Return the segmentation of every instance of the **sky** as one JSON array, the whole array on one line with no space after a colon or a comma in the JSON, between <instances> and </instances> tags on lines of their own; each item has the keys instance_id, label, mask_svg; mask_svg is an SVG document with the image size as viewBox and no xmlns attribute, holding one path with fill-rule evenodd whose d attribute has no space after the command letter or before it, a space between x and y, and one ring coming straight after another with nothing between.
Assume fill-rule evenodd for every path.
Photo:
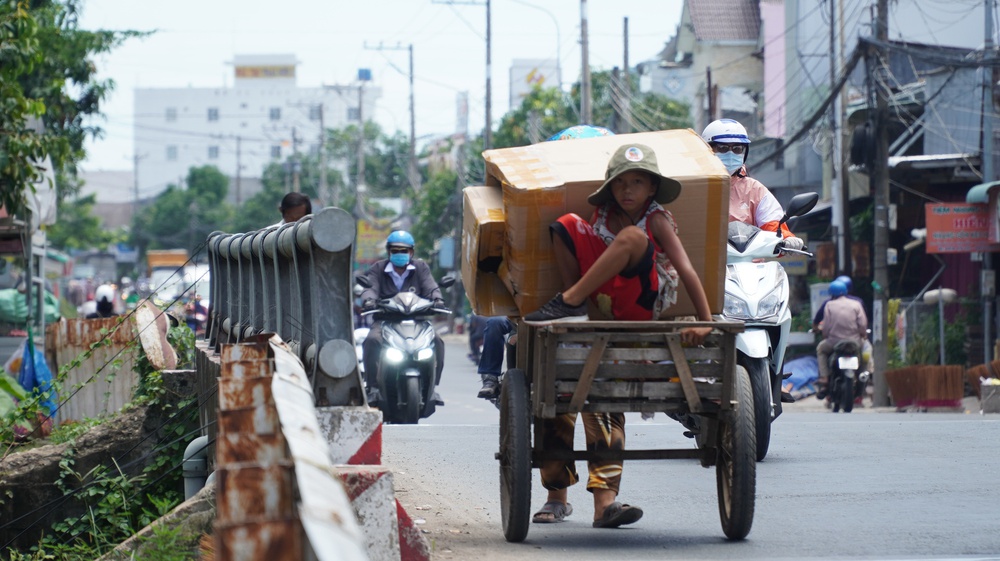
<instances>
[{"instance_id":1,"label":"sky","mask_svg":"<svg viewBox=\"0 0 1000 561\"><path fill-rule=\"evenodd\" d=\"M131 169L134 88L232 87L232 57L239 54L293 54L298 58L297 85L303 87L354 83L359 68L371 68L373 84L383 89L373 118L388 132L409 131L408 45L413 44L416 135L419 140L453 133L456 126L456 95L469 92L469 132L480 133L485 122L486 46L486 1L480 0L409 0L288 0L278 3L255 0L178 0L165 4L119 0L84 0L80 28L92 29L156 31L149 38L129 40L109 54L96 57L99 77L113 79L117 87L103 105L104 118L90 121L106 130L102 139L87 142L88 159L81 167L86 171ZM491 0L492 86L492 119L496 123L509 108L508 73L513 58L560 59L564 87L578 80L582 56L580 44L581 0ZM607 70L624 62L624 17L629 19L629 65L653 58L676 32L682 9L682 0L587 0L590 67Z\"/></svg>"}]
</instances>

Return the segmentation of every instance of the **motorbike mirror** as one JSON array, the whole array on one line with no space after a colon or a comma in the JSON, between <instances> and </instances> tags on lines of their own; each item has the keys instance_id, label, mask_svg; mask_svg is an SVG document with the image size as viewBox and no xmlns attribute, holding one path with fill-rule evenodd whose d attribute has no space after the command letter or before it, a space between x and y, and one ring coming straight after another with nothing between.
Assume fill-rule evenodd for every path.
<instances>
[{"instance_id":1,"label":"motorbike mirror","mask_svg":"<svg viewBox=\"0 0 1000 561\"><path fill-rule=\"evenodd\" d=\"M454 275L448 274L443 277L439 283L439 288L446 288L450 287L454 285L456 281Z\"/></svg>"},{"instance_id":2,"label":"motorbike mirror","mask_svg":"<svg viewBox=\"0 0 1000 561\"><path fill-rule=\"evenodd\" d=\"M819 195L813 191L809 193L803 193L796 195L789 201L783 221L787 221L788 218L801 216L807 213L813 209L819 200Z\"/></svg>"},{"instance_id":3,"label":"motorbike mirror","mask_svg":"<svg viewBox=\"0 0 1000 561\"><path fill-rule=\"evenodd\" d=\"M358 283L353 286L353 292L354 296L359 297L364 291L364 287L359 283Z\"/></svg>"},{"instance_id":4,"label":"motorbike mirror","mask_svg":"<svg viewBox=\"0 0 1000 561\"><path fill-rule=\"evenodd\" d=\"M355 277L355 282L363 288L371 288L372 286L370 279L366 276L358 273Z\"/></svg>"}]
</instances>

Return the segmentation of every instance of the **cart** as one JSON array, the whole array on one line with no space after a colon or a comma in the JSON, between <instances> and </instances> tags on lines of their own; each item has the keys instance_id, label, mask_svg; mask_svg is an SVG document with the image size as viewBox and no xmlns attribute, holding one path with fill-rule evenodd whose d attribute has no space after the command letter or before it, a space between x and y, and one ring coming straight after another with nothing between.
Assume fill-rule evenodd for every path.
<instances>
[{"instance_id":1,"label":"cart","mask_svg":"<svg viewBox=\"0 0 1000 561\"><path fill-rule=\"evenodd\" d=\"M533 326L519 323L515 365L503 377L500 399L499 451L502 525L507 542L522 542L527 535L531 516L531 470L546 460L639 459L698 459L703 467L716 467L719 512L724 533L729 540L743 540L751 529L755 502L755 437L752 392L748 372L736 363L735 334L744 330L741 322L593 321ZM607 450L601 451L547 450L542 447L542 421L564 414L584 412L607 413L662 412L682 421L694 435L696 445L686 449ZM681 347L680 329L711 326L714 330L701 347Z\"/></svg>"}]
</instances>

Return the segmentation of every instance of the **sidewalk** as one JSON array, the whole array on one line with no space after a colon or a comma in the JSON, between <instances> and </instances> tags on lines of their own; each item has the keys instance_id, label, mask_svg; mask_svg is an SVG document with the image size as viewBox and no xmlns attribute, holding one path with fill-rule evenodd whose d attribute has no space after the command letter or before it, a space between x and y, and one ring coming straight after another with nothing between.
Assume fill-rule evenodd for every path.
<instances>
[{"instance_id":1,"label":"sidewalk","mask_svg":"<svg viewBox=\"0 0 1000 561\"><path fill-rule=\"evenodd\" d=\"M920 412L927 413L980 413L980 403L978 398L973 396L963 398L961 408L932 408L925 410L920 410L913 408L898 409L894 406L882 407L873 407L869 399L865 398L863 406L856 405L851 413L916 413ZM827 409L823 401L816 399L815 395L810 395L795 402L782 404L784 413L809 412L826 412L831 410Z\"/></svg>"}]
</instances>

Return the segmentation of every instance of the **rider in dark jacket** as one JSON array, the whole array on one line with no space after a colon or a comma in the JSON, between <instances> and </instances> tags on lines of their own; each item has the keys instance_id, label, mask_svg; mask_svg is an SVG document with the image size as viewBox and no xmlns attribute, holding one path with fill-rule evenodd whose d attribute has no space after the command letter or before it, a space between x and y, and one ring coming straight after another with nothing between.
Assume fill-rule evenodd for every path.
<instances>
[{"instance_id":1,"label":"rider in dark jacket","mask_svg":"<svg viewBox=\"0 0 1000 561\"><path fill-rule=\"evenodd\" d=\"M401 291L414 291L421 297L433 301L436 308L445 308L441 291L433 277L429 266L422 260L414 257L414 240L411 234L405 231L399 230L391 233L387 239L386 248L389 257L371 265L363 274L368 280L369 287L364 289L360 296L363 309L368 310L374 309L378 300L391 298ZM381 321L375 321L363 343L363 354L368 402L379 402L377 374L379 357L383 340ZM444 343L438 335L435 340L435 354L437 359L435 385L440 382L444 359ZM443 404L435 392L435 397L439 404Z\"/></svg>"}]
</instances>

